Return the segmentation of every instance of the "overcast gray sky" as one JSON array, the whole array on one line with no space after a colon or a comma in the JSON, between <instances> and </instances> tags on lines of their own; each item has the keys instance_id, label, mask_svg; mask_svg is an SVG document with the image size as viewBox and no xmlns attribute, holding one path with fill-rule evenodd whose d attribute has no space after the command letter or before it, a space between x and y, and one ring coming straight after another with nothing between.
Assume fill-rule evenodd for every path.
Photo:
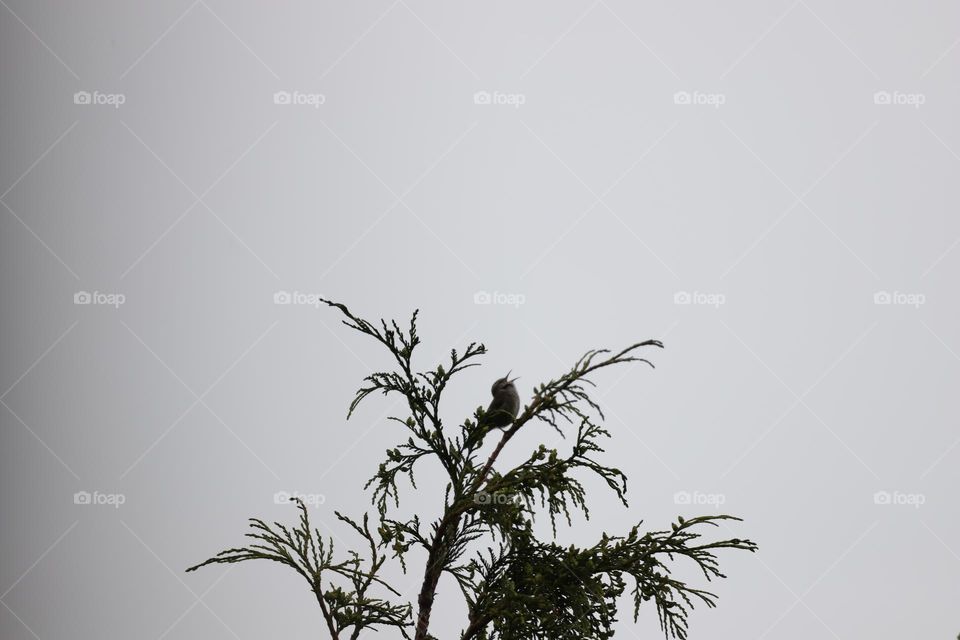
<instances>
[{"instance_id":1,"label":"overcast gray sky","mask_svg":"<svg viewBox=\"0 0 960 640\"><path fill-rule=\"evenodd\" d=\"M404 318L420 307L423 368L474 339L488 345L485 366L463 374L451 392L445 418L454 423L488 400L490 382L512 367L527 398L533 385L566 370L585 349L660 337L667 348L651 355L658 368L628 367L595 377L613 438L606 459L630 475L630 510L592 483L592 520L560 531L560 541L587 543L604 531L623 532L638 520L661 529L677 516L724 511L746 519L717 536L750 536L762 551L724 554L719 608L695 613L690 638L955 638L960 598L960 430L958 426L960 205L960 5L953 2L512 2L377 1L360 3L182 0L150 3L2 0L0 10L0 221L2 273L0 404L0 636L7 638L317 638L322 622L312 595L290 570L253 563L186 574L182 569L241 539L248 516L292 521L293 508L273 503L278 491L309 495L312 516L342 547L358 544L331 513L362 514L370 502L361 486L400 435L383 417L399 410L391 398L372 397L348 424L345 409L364 375L389 365L383 353L312 304L318 294L344 301L363 316ZM453 639L464 614L453 584L442 581L434 633ZM410 492L403 512L437 515L440 478L426 467L420 492ZM539 442L565 447L547 427L530 426L505 457L516 461ZM657 637L653 609L634 626L625 608L618 638ZM390 574L413 601L419 576Z\"/></svg>"}]
</instances>

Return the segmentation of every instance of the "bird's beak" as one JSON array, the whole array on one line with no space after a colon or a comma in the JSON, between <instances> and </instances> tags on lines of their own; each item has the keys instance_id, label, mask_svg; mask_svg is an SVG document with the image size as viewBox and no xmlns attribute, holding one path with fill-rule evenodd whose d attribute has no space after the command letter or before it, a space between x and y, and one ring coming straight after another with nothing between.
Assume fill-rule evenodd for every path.
<instances>
[{"instance_id":1,"label":"bird's beak","mask_svg":"<svg viewBox=\"0 0 960 640\"><path fill-rule=\"evenodd\" d=\"M505 378L510 383L512 383L521 378L519 377L518 377L511 379L509 377L512 372L512 370L507 372L509 373L505 376Z\"/></svg>"}]
</instances>

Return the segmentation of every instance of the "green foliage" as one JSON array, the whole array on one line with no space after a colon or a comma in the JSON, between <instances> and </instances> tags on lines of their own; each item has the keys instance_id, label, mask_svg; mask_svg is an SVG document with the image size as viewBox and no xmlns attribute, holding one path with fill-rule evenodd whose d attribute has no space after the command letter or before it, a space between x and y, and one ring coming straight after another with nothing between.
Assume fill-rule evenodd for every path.
<instances>
[{"instance_id":1,"label":"green foliage","mask_svg":"<svg viewBox=\"0 0 960 640\"><path fill-rule=\"evenodd\" d=\"M686 638L686 618L696 600L712 608L716 604L714 594L691 586L670 577L670 571L663 561L683 556L695 562L707 580L721 576L713 551L721 548L756 549L753 543L736 539L698 545L697 526L739 519L721 515L679 520L670 530L639 534L639 524L623 537L605 536L591 548L565 547L536 540L528 529L516 532L499 550L473 561L458 577L471 611L471 626L481 630L467 637L504 640L607 638L613 637L612 625L616 618L616 601L631 584L635 621L642 603L653 600L657 608L663 630L668 637Z\"/></svg>"},{"instance_id":2,"label":"green foliage","mask_svg":"<svg viewBox=\"0 0 960 640\"><path fill-rule=\"evenodd\" d=\"M370 394L400 394L406 402L406 415L389 417L407 432L406 439L390 450L367 485L379 521L374 538L366 514L361 525L337 512L337 516L366 541L366 560L353 550L344 561L334 562L332 539L325 544L318 531L310 528L306 507L300 502L300 526L293 529L252 519L251 545L224 551L188 571L210 564L262 559L285 563L306 579L318 599L331 639L357 638L362 630L393 626L416 640L428 640L430 616L440 577L447 573L458 585L468 606L468 619L460 640L603 639L612 637L619 599L629 588L635 622L642 603L653 602L666 638L687 638L687 617L696 602L712 608L716 603L714 594L672 577L668 563L683 557L695 565L707 581L722 577L715 552L721 549L757 550L750 540L702 541L702 528L738 518L722 515L677 520L668 531L639 532L639 524L624 536L604 536L592 547L562 546L537 539L532 530L537 514L547 514L555 536L558 516L571 525L574 511L590 518L583 475L598 477L626 507L627 478L620 470L601 464L602 441L611 435L602 427L603 411L590 397L590 375L605 367L638 361L653 366L639 351L663 345L655 340L636 343L618 352L590 350L564 375L538 386L511 426L495 433L500 439L485 459L480 451L491 429L484 427L482 407L456 428L446 429L440 413L442 395L454 375L477 364L486 347L471 342L462 353L452 349L448 361L428 371L416 371L412 359L419 342L415 311L405 331L394 321L368 322L339 303L323 301L342 312L345 325L380 342L393 357L394 370L369 374L351 403L347 418ZM400 505L399 480L407 479L414 487L417 462L434 459L447 477L441 516L424 530L419 516L398 520L391 511ZM499 471L494 467L500 454L520 428L533 421L544 422L561 434L577 429L569 454L541 446L515 467ZM410 550L425 556L415 619L411 607L368 594L373 587L393 596L401 595L377 576L389 553L407 571Z\"/></svg>"},{"instance_id":3,"label":"green foliage","mask_svg":"<svg viewBox=\"0 0 960 640\"><path fill-rule=\"evenodd\" d=\"M394 605L385 600L367 595L370 587L376 584L399 596L395 590L376 576L385 561L369 529L368 517L364 516L362 525L337 512L336 517L347 524L367 541L371 559L365 563L357 552L349 550L347 560L334 562L334 548L332 539L324 540L317 529L311 528L307 508L301 499L290 499L296 502L300 512L299 526L291 528L275 522L272 527L261 520L251 518L251 531L245 536L255 540L246 547L228 549L195 566L188 568L188 572L213 564L228 564L257 559L277 562L292 568L306 580L319 603L331 638L349 638L355 640L363 629L380 625L398 627L405 637L411 614L410 605ZM331 577L349 584L349 591L327 582Z\"/></svg>"}]
</instances>

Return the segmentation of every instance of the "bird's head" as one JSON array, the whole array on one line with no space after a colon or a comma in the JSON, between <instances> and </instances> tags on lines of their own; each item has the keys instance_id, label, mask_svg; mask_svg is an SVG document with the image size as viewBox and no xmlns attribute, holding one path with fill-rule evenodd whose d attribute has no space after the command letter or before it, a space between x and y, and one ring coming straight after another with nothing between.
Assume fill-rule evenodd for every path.
<instances>
[{"instance_id":1,"label":"bird's head","mask_svg":"<svg viewBox=\"0 0 960 640\"><path fill-rule=\"evenodd\" d=\"M513 390L515 391L514 383L519 377L511 379L509 378L511 371L505 376L498 379L494 382L491 388L491 394L495 396L504 391Z\"/></svg>"}]
</instances>

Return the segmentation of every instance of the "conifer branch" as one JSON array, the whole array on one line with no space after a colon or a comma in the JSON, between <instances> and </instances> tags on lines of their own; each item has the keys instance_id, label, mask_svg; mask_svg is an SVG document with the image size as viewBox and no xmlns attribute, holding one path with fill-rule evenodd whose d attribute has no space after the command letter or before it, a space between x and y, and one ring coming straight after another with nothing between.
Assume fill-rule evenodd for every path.
<instances>
[{"instance_id":1,"label":"conifer branch","mask_svg":"<svg viewBox=\"0 0 960 640\"><path fill-rule=\"evenodd\" d=\"M613 635L617 600L629 587L635 622L642 604L649 602L656 608L665 637L686 640L688 616L695 604L715 607L716 595L672 576L674 560L691 560L707 582L722 577L716 553L724 549L756 551L755 543L741 539L704 541L703 528L740 519L722 514L677 520L669 530L640 533L639 524L622 536L605 535L593 546L582 548L536 539L532 524L542 512L550 518L555 540L558 517L571 525L574 512L590 518L584 474L600 479L626 507L627 478L621 470L602 463L603 443L611 434L603 428L603 409L591 398L592 375L605 368L637 361L654 366L641 352L650 347L663 348L658 339L635 343L620 351L590 350L563 375L533 388L533 396L486 457L480 453L489 430L481 406L455 430L445 431L440 402L454 375L472 367L485 352L483 344L471 343L461 352L451 350L449 360L423 372L414 368L413 354L420 341L415 310L406 329L391 321L370 322L352 313L344 304L323 300L344 315L343 324L378 341L391 354L394 370L369 373L349 406L348 419L363 400L375 393L403 395L408 415L388 418L406 431L405 439L390 449L368 484L378 520L372 531L368 514L359 523L337 512L335 516L365 542L364 552L349 550L345 559L335 561L333 544L310 527L306 506L299 500L300 523L294 527L252 519L249 546L228 549L192 568L253 560L268 560L289 566L306 580L318 601L331 640L356 640L363 631L394 626L406 639L431 640L428 627L440 578L446 573L456 582L468 606L468 617L460 640L608 639ZM447 481L440 516L426 527L418 514L404 520L390 513L400 505L400 482L405 476L415 489L417 463L433 459L443 470ZM576 431L568 453L541 445L515 467L497 470L499 457L519 430L538 420L563 435ZM416 618L410 604L394 604L387 598L401 595L379 576L388 558L397 560L406 573L409 552L415 549L425 554Z\"/></svg>"}]
</instances>

